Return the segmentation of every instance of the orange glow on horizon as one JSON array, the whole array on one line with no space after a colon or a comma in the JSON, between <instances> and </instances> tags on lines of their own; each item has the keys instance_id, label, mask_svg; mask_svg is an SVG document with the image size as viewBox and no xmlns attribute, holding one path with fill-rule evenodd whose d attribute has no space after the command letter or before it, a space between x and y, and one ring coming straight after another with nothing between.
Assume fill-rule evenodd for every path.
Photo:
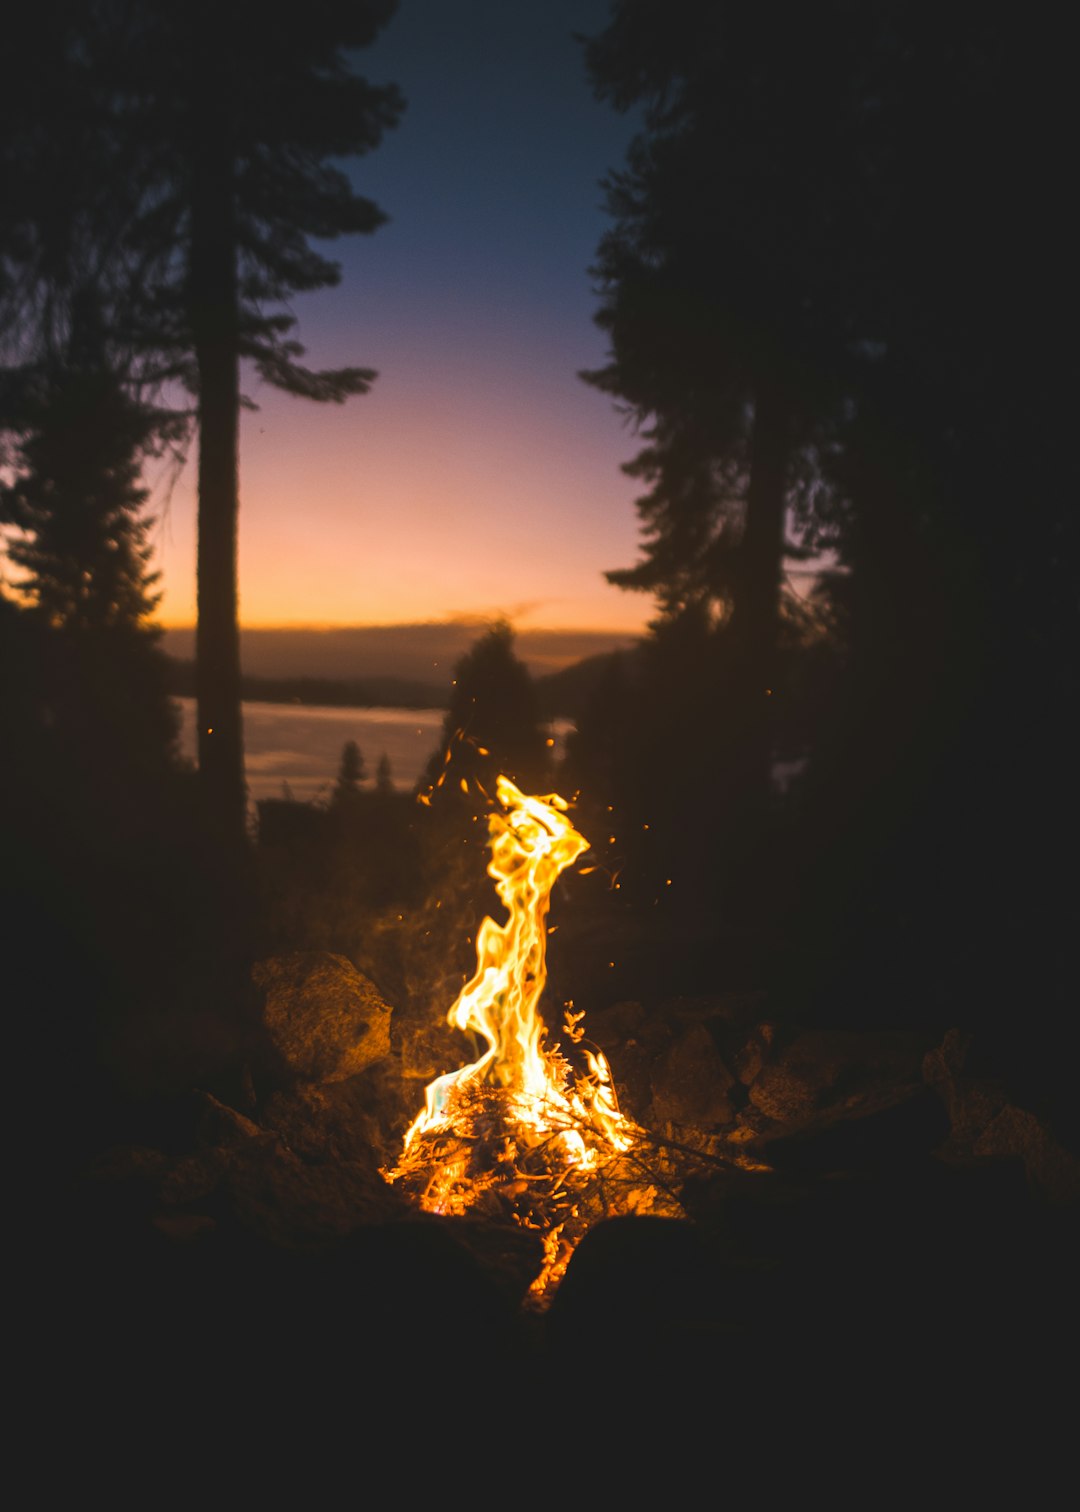
<instances>
[{"instance_id":1,"label":"orange glow on horizon","mask_svg":"<svg viewBox=\"0 0 1080 1512\"><path fill-rule=\"evenodd\" d=\"M245 628L328 628L493 618L501 612L521 627L639 635L655 611L649 596L621 591L605 582L605 570L630 565L640 554L634 483L620 472L631 446L608 400L585 389L575 375L579 354L566 352L565 377L555 386L523 368L495 373L479 370L468 384L439 370L441 353L426 354L422 371L411 352L397 369L389 354L372 393L344 406L308 406L263 388L252 393L261 409L242 415L238 544L240 619ZM153 567L161 572L159 620L167 628L189 627L196 619L196 498L194 456L170 492L166 470L152 489L150 512L158 514Z\"/></svg>"},{"instance_id":2,"label":"orange glow on horizon","mask_svg":"<svg viewBox=\"0 0 1080 1512\"><path fill-rule=\"evenodd\" d=\"M497 620L508 619L517 634L549 636L597 635L628 639L647 634L651 612L617 621L609 617L591 624L579 621L533 623L520 621L512 614L478 608L474 613L464 616L417 618L319 620L291 619L242 619L240 632L296 632L327 635L345 631L385 630L390 631L423 626L435 629L461 627L479 632ZM153 624L168 632L196 633L197 622L194 616L173 618L158 615L154 617Z\"/></svg>"}]
</instances>

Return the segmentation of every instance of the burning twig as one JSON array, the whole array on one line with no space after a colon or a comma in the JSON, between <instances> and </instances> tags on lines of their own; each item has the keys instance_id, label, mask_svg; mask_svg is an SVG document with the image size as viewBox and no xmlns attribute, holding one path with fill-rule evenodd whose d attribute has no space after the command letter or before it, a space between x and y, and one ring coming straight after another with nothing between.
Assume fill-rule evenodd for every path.
<instances>
[{"instance_id":1,"label":"burning twig","mask_svg":"<svg viewBox=\"0 0 1080 1512\"><path fill-rule=\"evenodd\" d=\"M738 1155L727 1159L645 1132L620 1112L608 1063L600 1048L585 1041L580 1012L566 1014L565 1033L585 1069L576 1071L557 1045L549 1047L537 1007L545 982L546 921L552 887L560 873L588 848L588 842L571 826L562 797L526 797L506 777L498 777L497 792L503 811L489 815L491 860L487 866L509 915L503 926L486 917L477 935L477 969L449 1011L448 1023L471 1034L487 1047L475 1062L435 1079L426 1090L424 1108L407 1132L399 1162L385 1177L401 1184L425 1210L453 1216L468 1212L535 1230L543 1238L545 1262L530 1291L535 1306L545 1305L577 1244L593 1223L618 1214L683 1215L675 1189L694 1167L744 1164Z\"/></svg>"},{"instance_id":2,"label":"burning twig","mask_svg":"<svg viewBox=\"0 0 1080 1512\"><path fill-rule=\"evenodd\" d=\"M679 1211L670 1195L628 1155L644 1134L620 1113L608 1063L599 1048L582 1046L581 1014L567 1016L567 1037L585 1057L586 1070L576 1074L557 1046L548 1047L537 1006L546 980L546 921L552 888L559 874L589 847L566 816L568 805L561 797L529 798L504 776L495 785L502 810L489 816L491 860L487 869L509 914L504 926L486 917L477 935L477 970L448 1013L449 1024L478 1036L488 1047L477 1061L436 1079L427 1089L424 1109L407 1132L400 1161L386 1179L402 1183L426 1210L454 1214L482 1210L542 1232L546 1264L533 1289L538 1300L549 1294L575 1245L593 1222L618 1212Z\"/></svg>"}]
</instances>

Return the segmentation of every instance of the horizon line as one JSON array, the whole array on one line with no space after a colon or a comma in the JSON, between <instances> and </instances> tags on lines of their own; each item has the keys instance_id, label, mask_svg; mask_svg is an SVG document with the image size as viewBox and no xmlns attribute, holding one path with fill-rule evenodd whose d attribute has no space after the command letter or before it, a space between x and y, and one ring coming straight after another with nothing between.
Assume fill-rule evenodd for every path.
<instances>
[{"instance_id":1,"label":"horizon line","mask_svg":"<svg viewBox=\"0 0 1080 1512\"><path fill-rule=\"evenodd\" d=\"M474 616L457 615L445 618L409 619L390 621L360 621L338 622L298 621L239 623L240 631L277 631L323 633L352 630L397 629L416 627L463 628L495 624L505 618L516 634L557 634L623 636L635 639L649 634L647 625L637 629L572 625L517 625L506 616L478 614ZM172 622L155 621L156 627L166 631L182 630L194 632L197 628L197 621Z\"/></svg>"}]
</instances>

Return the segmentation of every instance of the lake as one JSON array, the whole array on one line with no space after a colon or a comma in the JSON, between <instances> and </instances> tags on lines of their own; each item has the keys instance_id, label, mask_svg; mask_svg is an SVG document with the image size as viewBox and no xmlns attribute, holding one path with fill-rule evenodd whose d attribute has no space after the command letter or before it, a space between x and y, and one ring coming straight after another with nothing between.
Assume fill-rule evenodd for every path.
<instances>
[{"instance_id":1,"label":"lake","mask_svg":"<svg viewBox=\"0 0 1080 1512\"><path fill-rule=\"evenodd\" d=\"M412 789L440 741L445 710L411 710L385 707L348 708L252 702L242 704L246 773L251 800L286 797L307 801L327 798L335 782L345 742L355 740L363 756L369 777L373 778L382 754L389 758L393 785L400 790ZM190 698L175 699L182 712L181 747L184 755L194 761L196 754L195 700ZM556 719L550 729L558 754L572 722Z\"/></svg>"}]
</instances>

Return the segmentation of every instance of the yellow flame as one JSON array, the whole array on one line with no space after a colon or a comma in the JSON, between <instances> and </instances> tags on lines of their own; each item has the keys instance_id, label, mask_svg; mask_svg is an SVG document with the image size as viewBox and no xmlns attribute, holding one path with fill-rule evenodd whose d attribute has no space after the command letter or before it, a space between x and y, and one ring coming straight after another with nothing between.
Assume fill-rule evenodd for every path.
<instances>
[{"instance_id":1,"label":"yellow flame","mask_svg":"<svg viewBox=\"0 0 1080 1512\"><path fill-rule=\"evenodd\" d=\"M541 1241L542 1263L530 1286L530 1306L546 1306L578 1242L593 1223L619 1212L685 1216L658 1165L642 1157L650 1136L620 1112L608 1063L601 1050L587 1045L573 998L565 1002L564 1030L581 1068L575 1071L557 1044L549 1047L538 1007L546 980L545 956L551 891L560 874L590 846L567 818L568 803L558 795L527 797L504 775L495 782L499 806L488 818L491 855L487 870L508 913L504 925L485 917L477 934L477 968L447 1013L448 1024L481 1038L488 1048L477 1060L433 1080L425 1091L425 1106L407 1131L397 1167L382 1173L389 1182L404 1181L415 1200L429 1212L458 1216L470 1210L516 1222L534 1231ZM769 1169L734 1150L731 1163L749 1170Z\"/></svg>"},{"instance_id":2,"label":"yellow flame","mask_svg":"<svg viewBox=\"0 0 1080 1512\"><path fill-rule=\"evenodd\" d=\"M509 915L503 926L487 916L477 932L477 969L448 1012L450 1025L482 1036L489 1049L477 1061L436 1079L426 1088L425 1107L404 1136L407 1151L417 1137L445 1125L452 1092L471 1082L485 1081L512 1092L515 1119L539 1132L560 1132L565 1153L584 1163L595 1157L572 1126L585 1118L618 1150L630 1147L630 1127L620 1116L606 1060L599 1051L585 1053L590 1074L568 1090L565 1063L544 1045L545 1030L537 1009L546 980L546 926L551 890L559 875L590 846L567 818L568 803L558 795L527 797L505 776L497 777L496 793L503 810L489 815L491 857L487 870Z\"/></svg>"},{"instance_id":3,"label":"yellow flame","mask_svg":"<svg viewBox=\"0 0 1080 1512\"><path fill-rule=\"evenodd\" d=\"M516 1220L541 1230L546 1260L531 1289L539 1300L557 1283L586 1221L568 1183L601 1170L634 1146L641 1131L619 1111L609 1066L600 1050L582 1045L581 1013L565 1015L566 1034L584 1058L584 1069L575 1074L557 1046L548 1047L538 1006L546 980L546 922L553 883L590 845L567 818L568 803L557 795L527 797L505 776L497 778L496 791L501 808L488 817L491 856L487 870L509 915L504 925L485 917L477 936L477 967L447 1014L450 1025L482 1037L488 1048L478 1060L435 1079L426 1089L424 1108L406 1133L400 1164L386 1179L408 1176L425 1210L460 1214L493 1190L517 1204ZM494 1099L499 1134L486 1124L487 1167L478 1168L475 1158L475 1097ZM548 1192L549 1208L534 1208L528 1191L533 1182ZM542 1152L542 1170L536 1169L536 1152Z\"/></svg>"}]
</instances>

